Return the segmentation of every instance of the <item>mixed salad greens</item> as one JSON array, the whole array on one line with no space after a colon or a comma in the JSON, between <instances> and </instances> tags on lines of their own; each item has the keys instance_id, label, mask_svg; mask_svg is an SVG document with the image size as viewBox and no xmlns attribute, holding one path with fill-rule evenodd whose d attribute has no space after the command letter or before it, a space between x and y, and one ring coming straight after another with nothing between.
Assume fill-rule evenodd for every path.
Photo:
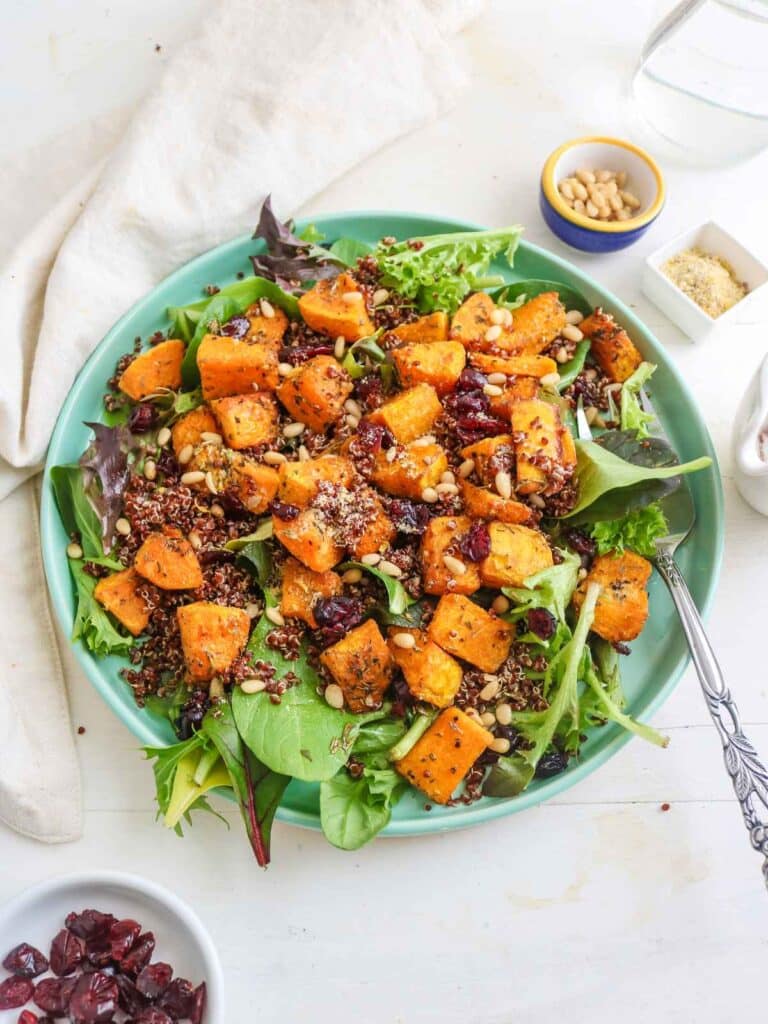
<instances>
[{"instance_id":1,"label":"mixed salad greens","mask_svg":"<svg viewBox=\"0 0 768 1024\"><path fill-rule=\"evenodd\" d=\"M682 475L710 465L706 457L682 465L666 442L656 437L640 396L654 373L621 326L568 285L547 281L506 281L490 265L513 264L520 227L366 243L282 224L266 201L254 236L253 275L207 290L199 301L172 309L147 348L123 356L105 398L104 422L90 424L94 438L78 464L54 467L49 477L66 532L76 603L73 637L97 656L128 659L121 675L147 710L171 722L179 742L145 750L153 763L160 816L176 831L224 791L236 800L258 864L268 864L272 821L290 780L319 783L320 823L331 844L355 850L384 829L398 800L413 786L432 804L516 796L533 781L566 770L592 729L610 721L662 747L666 738L627 714L618 663L649 614L645 589L656 540L667 532L660 500L680 485ZM578 439L574 411L582 403L596 439Z\"/></svg>"}]
</instances>

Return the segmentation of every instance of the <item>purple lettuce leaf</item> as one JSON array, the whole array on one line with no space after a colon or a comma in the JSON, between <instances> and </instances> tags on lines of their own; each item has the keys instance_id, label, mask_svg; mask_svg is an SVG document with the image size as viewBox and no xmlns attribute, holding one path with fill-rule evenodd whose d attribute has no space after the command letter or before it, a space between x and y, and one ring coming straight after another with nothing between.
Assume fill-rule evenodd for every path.
<instances>
[{"instance_id":1,"label":"purple lettuce leaf","mask_svg":"<svg viewBox=\"0 0 768 1024\"><path fill-rule=\"evenodd\" d=\"M116 522L121 513L124 493L129 480L128 451L131 446L131 434L125 425L111 427L89 421L86 425L93 430L94 438L80 459L84 480L84 488L100 519L105 554L110 551L114 540Z\"/></svg>"},{"instance_id":2,"label":"purple lettuce leaf","mask_svg":"<svg viewBox=\"0 0 768 1024\"><path fill-rule=\"evenodd\" d=\"M301 239L293 233L294 225L292 219L282 223L275 215L271 205L271 195L267 195L263 203L257 227L252 237L264 240L268 252L250 257L256 275L273 281L287 292L303 291L302 283L335 277L344 269L328 250Z\"/></svg>"}]
</instances>

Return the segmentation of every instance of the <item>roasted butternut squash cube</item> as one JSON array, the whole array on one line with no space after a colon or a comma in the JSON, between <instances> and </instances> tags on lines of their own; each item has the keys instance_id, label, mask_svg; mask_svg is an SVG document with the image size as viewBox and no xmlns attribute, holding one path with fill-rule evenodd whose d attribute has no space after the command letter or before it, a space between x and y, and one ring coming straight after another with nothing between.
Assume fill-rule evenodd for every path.
<instances>
[{"instance_id":1,"label":"roasted butternut squash cube","mask_svg":"<svg viewBox=\"0 0 768 1024\"><path fill-rule=\"evenodd\" d=\"M279 483L278 473L271 467L242 458L233 461L226 484L227 490L230 486L240 501L247 510L256 516L267 510L277 494Z\"/></svg>"},{"instance_id":2,"label":"roasted butternut squash cube","mask_svg":"<svg viewBox=\"0 0 768 1024\"><path fill-rule=\"evenodd\" d=\"M423 492L427 488L433 488L438 484L443 473L447 471L448 465L446 454L440 445L434 443L424 444L412 444L397 447L395 456L391 462L384 451L377 453L370 479L382 490L389 494L420 500Z\"/></svg>"},{"instance_id":3,"label":"roasted butternut squash cube","mask_svg":"<svg viewBox=\"0 0 768 1024\"><path fill-rule=\"evenodd\" d=\"M479 487L466 479L459 482L461 495L467 515L476 519L495 520L505 523L527 523L531 519L532 513L531 508L526 504L510 499L502 498L499 494L484 487Z\"/></svg>"},{"instance_id":4,"label":"roasted butternut squash cube","mask_svg":"<svg viewBox=\"0 0 768 1024\"><path fill-rule=\"evenodd\" d=\"M392 350L391 356L396 368L401 385L406 388L422 383L430 384L439 395L444 395L453 390L466 362L466 353L461 343L454 341L409 344Z\"/></svg>"},{"instance_id":5,"label":"roasted butternut squash cube","mask_svg":"<svg viewBox=\"0 0 768 1024\"><path fill-rule=\"evenodd\" d=\"M340 641L325 650L320 656L320 661L342 690L348 709L354 713L362 713L381 706L394 669L394 663L387 644L374 620L368 619L359 626L353 629Z\"/></svg>"},{"instance_id":6,"label":"roasted butternut squash cube","mask_svg":"<svg viewBox=\"0 0 768 1024\"><path fill-rule=\"evenodd\" d=\"M465 596L456 594L446 594L441 597L428 628L429 637L447 652L472 664L485 672L494 673L507 658L513 637L513 626L485 610Z\"/></svg>"},{"instance_id":7,"label":"roasted butternut squash cube","mask_svg":"<svg viewBox=\"0 0 768 1024\"><path fill-rule=\"evenodd\" d=\"M181 368L185 350L185 342L175 339L169 339L150 348L137 355L122 374L118 382L119 389L135 401L139 401L164 389L175 390L179 389L182 383Z\"/></svg>"},{"instance_id":8,"label":"roasted butternut squash cube","mask_svg":"<svg viewBox=\"0 0 768 1024\"><path fill-rule=\"evenodd\" d=\"M537 295L512 312L513 321L511 329L504 332L503 340L496 344L503 349L532 355L536 355L551 344L560 334L566 323L566 311L557 292L552 291Z\"/></svg>"},{"instance_id":9,"label":"roasted butternut squash cube","mask_svg":"<svg viewBox=\"0 0 768 1024\"><path fill-rule=\"evenodd\" d=\"M463 448L461 453L464 460L473 459L475 466L475 472L482 482L489 486L494 486L497 473L504 470L514 476L515 454L514 443L511 435L504 434L486 438Z\"/></svg>"},{"instance_id":10,"label":"roasted butternut squash cube","mask_svg":"<svg viewBox=\"0 0 768 1024\"><path fill-rule=\"evenodd\" d=\"M410 323L402 325L389 332L404 343L446 341L448 340L448 315L444 312L438 311L422 317Z\"/></svg>"},{"instance_id":11,"label":"roasted butternut squash cube","mask_svg":"<svg viewBox=\"0 0 768 1024\"><path fill-rule=\"evenodd\" d=\"M559 481L552 471L552 467L571 468L575 463L575 449L572 442L563 444L567 429L563 426L558 407L542 400L535 399L515 403L512 408L511 419L513 432L521 438L516 448L517 492L523 495L545 491L551 493L562 488L565 479ZM543 459L550 460L551 466L547 467Z\"/></svg>"},{"instance_id":12,"label":"roasted butternut squash cube","mask_svg":"<svg viewBox=\"0 0 768 1024\"><path fill-rule=\"evenodd\" d=\"M273 442L278 437L278 424L279 416L277 404L271 395L263 392L256 392L248 394L223 398L211 401L211 407L219 424L226 444L232 449L239 450Z\"/></svg>"},{"instance_id":13,"label":"roasted butternut squash cube","mask_svg":"<svg viewBox=\"0 0 768 1024\"><path fill-rule=\"evenodd\" d=\"M430 384L422 383L400 393L382 405L368 416L370 422L387 427L398 442L406 444L430 432L436 420L442 414L442 406L435 390Z\"/></svg>"},{"instance_id":14,"label":"roasted butternut squash cube","mask_svg":"<svg viewBox=\"0 0 768 1024\"><path fill-rule=\"evenodd\" d=\"M319 355L296 367L289 376L285 377L277 390L278 398L293 417L318 432L322 432L339 419L345 402L353 388L352 380L332 356Z\"/></svg>"},{"instance_id":15,"label":"roasted butternut squash cube","mask_svg":"<svg viewBox=\"0 0 768 1024\"><path fill-rule=\"evenodd\" d=\"M473 521L467 516L439 516L431 519L422 537L420 552L424 590L429 594L443 594L448 593L471 594L478 590L481 584L479 566L465 558L458 549L458 543L463 535L469 531ZM446 565L444 559L446 555L455 558L465 566L464 572L457 572Z\"/></svg>"},{"instance_id":16,"label":"roasted butternut squash cube","mask_svg":"<svg viewBox=\"0 0 768 1024\"><path fill-rule=\"evenodd\" d=\"M137 551L134 560L134 567L138 573L161 589L168 590L196 589L202 585L203 577L199 561L191 544L178 529L167 527L162 531L149 534Z\"/></svg>"},{"instance_id":17,"label":"roasted butternut squash cube","mask_svg":"<svg viewBox=\"0 0 768 1024\"><path fill-rule=\"evenodd\" d=\"M219 426L208 406L201 406L185 414L177 420L171 429L174 453L178 456L183 449L190 445L194 448L201 442L201 434L206 433L219 433Z\"/></svg>"},{"instance_id":18,"label":"roasted butternut squash cube","mask_svg":"<svg viewBox=\"0 0 768 1024\"><path fill-rule=\"evenodd\" d=\"M357 283L349 274L343 273L333 279L320 281L299 299L299 308L304 321L313 329L335 338L342 335L347 341L354 341L373 335L375 328L367 313L364 296Z\"/></svg>"},{"instance_id":19,"label":"roasted butternut squash cube","mask_svg":"<svg viewBox=\"0 0 768 1024\"><path fill-rule=\"evenodd\" d=\"M477 292L467 298L455 313L452 319L449 334L450 338L459 341L467 348L475 347L476 343L483 342L485 334L493 324L491 317L497 306L488 294L484 292Z\"/></svg>"},{"instance_id":20,"label":"roasted butternut squash cube","mask_svg":"<svg viewBox=\"0 0 768 1024\"><path fill-rule=\"evenodd\" d=\"M512 406L516 401L531 399L538 396L539 384L537 377L527 376L511 377L504 387L502 395L490 397L490 405L492 413L497 417L504 420L510 420Z\"/></svg>"},{"instance_id":21,"label":"roasted butternut squash cube","mask_svg":"<svg viewBox=\"0 0 768 1024\"><path fill-rule=\"evenodd\" d=\"M317 494L319 484L323 482L334 483L348 488L355 477L354 467L350 460L343 456L333 455L325 455L309 460L282 463L278 470L280 482L279 497L281 501L301 507L306 507Z\"/></svg>"},{"instance_id":22,"label":"roasted butternut squash cube","mask_svg":"<svg viewBox=\"0 0 768 1024\"><path fill-rule=\"evenodd\" d=\"M503 373L510 376L541 378L557 372L558 364L551 358L538 355L499 355L473 351L470 355L470 362L477 369L486 374L497 373Z\"/></svg>"},{"instance_id":23,"label":"roasted butternut squash cube","mask_svg":"<svg viewBox=\"0 0 768 1024\"><path fill-rule=\"evenodd\" d=\"M150 609L146 601L139 592L139 585L145 582L133 567L110 575L99 580L94 589L94 598L134 636L141 634L149 623Z\"/></svg>"},{"instance_id":24,"label":"roasted butternut squash cube","mask_svg":"<svg viewBox=\"0 0 768 1024\"><path fill-rule=\"evenodd\" d=\"M499 522L492 522L489 526L491 545L490 554L481 562L480 569L483 583L488 586L499 588L506 586L520 587L528 577L553 565L552 551L543 535L537 531L526 526Z\"/></svg>"},{"instance_id":25,"label":"roasted butternut squash cube","mask_svg":"<svg viewBox=\"0 0 768 1024\"><path fill-rule=\"evenodd\" d=\"M203 396L207 400L249 393L255 389L273 390L279 382L278 363L279 342L263 342L209 334L204 336L197 353L197 363L200 374Z\"/></svg>"},{"instance_id":26,"label":"roasted butternut squash cube","mask_svg":"<svg viewBox=\"0 0 768 1024\"><path fill-rule=\"evenodd\" d=\"M280 610L285 617L299 618L314 630L318 626L313 610L314 606L319 598L328 598L340 594L342 590L341 578L333 571L316 572L308 568L290 556L284 563L282 575L282 588Z\"/></svg>"},{"instance_id":27,"label":"roasted butternut squash cube","mask_svg":"<svg viewBox=\"0 0 768 1024\"><path fill-rule=\"evenodd\" d=\"M332 531L321 519L315 509L308 508L303 510L294 519L282 519L273 513L273 529L275 538L303 564L317 572L324 572L340 562L344 554L344 548L336 544Z\"/></svg>"},{"instance_id":28,"label":"roasted butternut squash cube","mask_svg":"<svg viewBox=\"0 0 768 1024\"><path fill-rule=\"evenodd\" d=\"M404 629L400 627L392 627L389 632L389 646L393 659L402 671L410 692L417 700L426 701L439 708L447 707L451 705L461 685L463 674L460 665L429 638L426 632L416 629ZM394 642L393 636L406 632L415 638L415 646L406 649Z\"/></svg>"},{"instance_id":29,"label":"roasted butternut squash cube","mask_svg":"<svg viewBox=\"0 0 768 1024\"><path fill-rule=\"evenodd\" d=\"M246 311L246 316L249 322L249 327L246 337L249 343L267 343L273 346L282 341L289 324L289 320L286 314L281 308L270 303L272 316L265 316L260 301L251 305Z\"/></svg>"},{"instance_id":30,"label":"roasted butternut squash cube","mask_svg":"<svg viewBox=\"0 0 768 1024\"><path fill-rule=\"evenodd\" d=\"M367 554L381 551L390 543L396 534L396 530L392 522L386 513L381 502L373 489L361 489L360 497L370 509L364 530L350 547L350 553L357 561Z\"/></svg>"},{"instance_id":31,"label":"roasted butternut squash cube","mask_svg":"<svg viewBox=\"0 0 768 1024\"><path fill-rule=\"evenodd\" d=\"M577 610L581 608L588 585L593 582L600 584L602 588L598 597L592 630L611 643L624 642L635 639L641 632L648 618L648 598L646 587L652 572L651 563L634 552L625 551L621 554L600 555L594 560L587 576L579 585L573 597L573 603Z\"/></svg>"},{"instance_id":32,"label":"roasted butternut squash cube","mask_svg":"<svg viewBox=\"0 0 768 1024\"><path fill-rule=\"evenodd\" d=\"M245 648L249 636L251 621L244 609L200 601L180 607L176 611L181 638L182 648L189 678L193 683L210 681L214 676L225 672Z\"/></svg>"},{"instance_id":33,"label":"roasted butternut squash cube","mask_svg":"<svg viewBox=\"0 0 768 1024\"><path fill-rule=\"evenodd\" d=\"M642 356L623 328L608 314L604 313L601 309L597 309L579 325L583 334L591 340L590 353L603 371L612 381L624 383L642 363Z\"/></svg>"},{"instance_id":34,"label":"roasted butternut squash cube","mask_svg":"<svg viewBox=\"0 0 768 1024\"><path fill-rule=\"evenodd\" d=\"M399 773L435 803L446 804L477 759L493 742L493 735L458 708L452 707L443 711L432 725L406 756L394 764Z\"/></svg>"}]
</instances>

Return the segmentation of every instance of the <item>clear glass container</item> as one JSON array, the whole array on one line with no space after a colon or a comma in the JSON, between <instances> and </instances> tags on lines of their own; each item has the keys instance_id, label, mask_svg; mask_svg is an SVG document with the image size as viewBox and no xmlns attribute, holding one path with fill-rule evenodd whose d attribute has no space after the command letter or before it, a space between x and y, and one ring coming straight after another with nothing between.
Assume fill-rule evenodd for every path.
<instances>
[{"instance_id":1,"label":"clear glass container","mask_svg":"<svg viewBox=\"0 0 768 1024\"><path fill-rule=\"evenodd\" d=\"M671 144L697 163L724 164L748 158L768 147L768 0L683 0L664 18L651 34L644 47L632 83L634 99L642 118Z\"/></svg>"}]
</instances>

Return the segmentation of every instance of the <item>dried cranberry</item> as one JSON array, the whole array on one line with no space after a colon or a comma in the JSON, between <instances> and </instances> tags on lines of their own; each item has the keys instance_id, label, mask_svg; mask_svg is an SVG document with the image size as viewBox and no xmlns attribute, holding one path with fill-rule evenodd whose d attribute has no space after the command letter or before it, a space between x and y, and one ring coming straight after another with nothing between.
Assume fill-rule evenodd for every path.
<instances>
[{"instance_id":1,"label":"dried cranberry","mask_svg":"<svg viewBox=\"0 0 768 1024\"><path fill-rule=\"evenodd\" d=\"M481 391L487 383L487 378L483 373L476 369L471 367L466 367L461 373L455 387L456 392Z\"/></svg>"},{"instance_id":2,"label":"dried cranberry","mask_svg":"<svg viewBox=\"0 0 768 1024\"><path fill-rule=\"evenodd\" d=\"M397 676L392 685L395 697L391 707L391 714L398 718L404 718L407 710L414 705L414 698L404 678Z\"/></svg>"},{"instance_id":3,"label":"dried cranberry","mask_svg":"<svg viewBox=\"0 0 768 1024\"><path fill-rule=\"evenodd\" d=\"M431 514L428 505L421 503L415 503L406 499L396 499L389 502L388 509L389 516L393 524L398 531L403 533L421 535L425 532L431 518Z\"/></svg>"},{"instance_id":4,"label":"dried cranberry","mask_svg":"<svg viewBox=\"0 0 768 1024\"><path fill-rule=\"evenodd\" d=\"M176 731L180 739L184 740L189 739L201 725L210 704L207 692L203 691L194 691L182 707L181 712L175 723Z\"/></svg>"},{"instance_id":5,"label":"dried cranberry","mask_svg":"<svg viewBox=\"0 0 768 1024\"><path fill-rule=\"evenodd\" d=\"M131 432L139 434L149 431L155 424L158 418L158 410L150 403L146 402L142 402L133 407L128 419L128 427Z\"/></svg>"},{"instance_id":6,"label":"dried cranberry","mask_svg":"<svg viewBox=\"0 0 768 1024\"><path fill-rule=\"evenodd\" d=\"M86 954L88 962L97 969L105 967L111 963L112 959L112 948L108 933L106 936L101 936L91 941L86 943Z\"/></svg>"},{"instance_id":7,"label":"dried cranberry","mask_svg":"<svg viewBox=\"0 0 768 1024\"><path fill-rule=\"evenodd\" d=\"M30 978L18 976L11 976L0 983L0 1010L14 1009L24 1006L32 997L35 987L34 983Z\"/></svg>"},{"instance_id":8,"label":"dried cranberry","mask_svg":"<svg viewBox=\"0 0 768 1024\"><path fill-rule=\"evenodd\" d=\"M40 1018L33 1012L29 1010L23 1010L19 1016L17 1024L39 1024Z\"/></svg>"},{"instance_id":9,"label":"dried cranberry","mask_svg":"<svg viewBox=\"0 0 768 1024\"><path fill-rule=\"evenodd\" d=\"M364 452L373 453L383 450L387 450L396 442L389 429L379 424L372 423L364 417L359 423L356 430L355 445Z\"/></svg>"},{"instance_id":10,"label":"dried cranberry","mask_svg":"<svg viewBox=\"0 0 768 1024\"><path fill-rule=\"evenodd\" d=\"M293 347L283 346L279 352L279 358L281 362L286 362L292 365L297 365L303 363L312 358L319 355L329 355L334 353L334 346L323 344L312 345Z\"/></svg>"},{"instance_id":11,"label":"dried cranberry","mask_svg":"<svg viewBox=\"0 0 768 1024\"><path fill-rule=\"evenodd\" d=\"M26 943L22 943L10 951L2 962L2 966L16 976L31 978L38 976L47 970L49 965L46 957L36 948Z\"/></svg>"},{"instance_id":12,"label":"dried cranberry","mask_svg":"<svg viewBox=\"0 0 768 1024\"><path fill-rule=\"evenodd\" d=\"M529 610L526 615L526 623L529 631L543 640L549 640L554 634L557 627L557 621L554 615L545 608L535 608Z\"/></svg>"},{"instance_id":13,"label":"dried cranberry","mask_svg":"<svg viewBox=\"0 0 768 1024\"><path fill-rule=\"evenodd\" d=\"M490 555L491 543L490 535L487 525L482 522L473 522L468 531L462 537L459 544L462 554L470 561L476 563L481 561Z\"/></svg>"},{"instance_id":14,"label":"dried cranberry","mask_svg":"<svg viewBox=\"0 0 768 1024\"><path fill-rule=\"evenodd\" d=\"M456 432L459 439L465 444L472 443L486 437L497 436L508 431L509 424L494 417L479 414L458 417L456 421Z\"/></svg>"},{"instance_id":15,"label":"dried cranberry","mask_svg":"<svg viewBox=\"0 0 768 1024\"><path fill-rule=\"evenodd\" d=\"M78 914L74 913L69 914L65 920L66 927L73 933L87 942L100 937L106 937L111 927L117 920L113 915L91 909L87 909Z\"/></svg>"},{"instance_id":16,"label":"dried cranberry","mask_svg":"<svg viewBox=\"0 0 768 1024\"><path fill-rule=\"evenodd\" d=\"M617 641L610 644L617 653L622 655L627 656L631 654L631 649L628 644L620 641Z\"/></svg>"},{"instance_id":17,"label":"dried cranberry","mask_svg":"<svg viewBox=\"0 0 768 1024\"><path fill-rule=\"evenodd\" d=\"M544 753L537 764L534 775L538 778L548 778L563 772L567 767L567 757L558 750L554 749Z\"/></svg>"},{"instance_id":18,"label":"dried cranberry","mask_svg":"<svg viewBox=\"0 0 768 1024\"><path fill-rule=\"evenodd\" d=\"M147 1005L146 999L141 995L133 981L124 974L119 974L114 978L118 988L118 1002L121 1009L126 1013L132 1016L139 1014Z\"/></svg>"},{"instance_id":19,"label":"dried cranberry","mask_svg":"<svg viewBox=\"0 0 768 1024\"><path fill-rule=\"evenodd\" d=\"M72 994L70 1002L70 1014L74 1024L97 1024L112 1020L117 1009L119 992L116 981L101 971L94 973L81 975Z\"/></svg>"},{"instance_id":20,"label":"dried cranberry","mask_svg":"<svg viewBox=\"0 0 768 1024\"><path fill-rule=\"evenodd\" d=\"M564 538L566 542L573 551L589 561L593 559L596 553L596 545L593 539L583 532L573 528L564 532Z\"/></svg>"},{"instance_id":21,"label":"dried cranberry","mask_svg":"<svg viewBox=\"0 0 768 1024\"><path fill-rule=\"evenodd\" d=\"M133 919L124 919L117 922L110 928L109 937L111 952L111 959L119 962L126 956L141 932L141 925Z\"/></svg>"},{"instance_id":22,"label":"dried cranberry","mask_svg":"<svg viewBox=\"0 0 768 1024\"><path fill-rule=\"evenodd\" d=\"M206 982L202 982L194 992L194 1006L193 1011L190 1015L190 1020L191 1024L202 1024L205 1009L207 994Z\"/></svg>"},{"instance_id":23,"label":"dried cranberry","mask_svg":"<svg viewBox=\"0 0 768 1024\"><path fill-rule=\"evenodd\" d=\"M182 978L176 978L170 984L158 1001L157 1005L167 1013L175 1020L182 1020L190 1017L195 1009L195 993L190 982Z\"/></svg>"},{"instance_id":24,"label":"dried cranberry","mask_svg":"<svg viewBox=\"0 0 768 1024\"><path fill-rule=\"evenodd\" d=\"M236 316L220 327L220 334L226 336L238 338L242 338L248 333L250 326L249 320L246 317Z\"/></svg>"},{"instance_id":25,"label":"dried cranberry","mask_svg":"<svg viewBox=\"0 0 768 1024\"><path fill-rule=\"evenodd\" d=\"M86 952L86 942L66 928L59 931L52 941L50 952L50 967L54 974L61 977L72 974L84 959Z\"/></svg>"},{"instance_id":26,"label":"dried cranberry","mask_svg":"<svg viewBox=\"0 0 768 1024\"><path fill-rule=\"evenodd\" d=\"M136 975L148 964L155 949L155 935L150 931L140 935L131 949L119 964L124 971L130 974Z\"/></svg>"},{"instance_id":27,"label":"dried cranberry","mask_svg":"<svg viewBox=\"0 0 768 1024\"><path fill-rule=\"evenodd\" d=\"M160 1008L150 1006L141 1011L132 1024L173 1024L173 1018Z\"/></svg>"},{"instance_id":28,"label":"dried cranberry","mask_svg":"<svg viewBox=\"0 0 768 1024\"><path fill-rule=\"evenodd\" d=\"M467 416L488 414L490 407L490 398L481 390L473 390L455 394L447 398L444 403L447 411L456 418Z\"/></svg>"},{"instance_id":29,"label":"dried cranberry","mask_svg":"<svg viewBox=\"0 0 768 1024\"><path fill-rule=\"evenodd\" d=\"M320 598L313 607L313 613L317 622L320 627L343 627L346 633L362 621L362 609L359 601L355 598L343 596L338 596L327 598Z\"/></svg>"},{"instance_id":30,"label":"dried cranberry","mask_svg":"<svg viewBox=\"0 0 768 1024\"><path fill-rule=\"evenodd\" d=\"M141 994L149 999L155 999L165 991L170 983L173 973L173 969L169 964L158 961L143 968L136 979L136 987Z\"/></svg>"},{"instance_id":31,"label":"dried cranberry","mask_svg":"<svg viewBox=\"0 0 768 1024\"><path fill-rule=\"evenodd\" d=\"M355 397L369 409L373 409L378 408L383 399L383 386L381 378L378 374L368 374L355 383L354 393Z\"/></svg>"},{"instance_id":32,"label":"dried cranberry","mask_svg":"<svg viewBox=\"0 0 768 1024\"><path fill-rule=\"evenodd\" d=\"M69 1007L71 995L76 983L74 978L59 979L55 978L47 978L39 982L34 990L33 1000L38 1007L51 1017L56 1018L65 1016Z\"/></svg>"},{"instance_id":33,"label":"dried cranberry","mask_svg":"<svg viewBox=\"0 0 768 1024\"><path fill-rule=\"evenodd\" d=\"M300 513L300 507L287 503L275 500L271 504L270 509L271 513L281 520L289 521L295 519Z\"/></svg>"}]
</instances>

